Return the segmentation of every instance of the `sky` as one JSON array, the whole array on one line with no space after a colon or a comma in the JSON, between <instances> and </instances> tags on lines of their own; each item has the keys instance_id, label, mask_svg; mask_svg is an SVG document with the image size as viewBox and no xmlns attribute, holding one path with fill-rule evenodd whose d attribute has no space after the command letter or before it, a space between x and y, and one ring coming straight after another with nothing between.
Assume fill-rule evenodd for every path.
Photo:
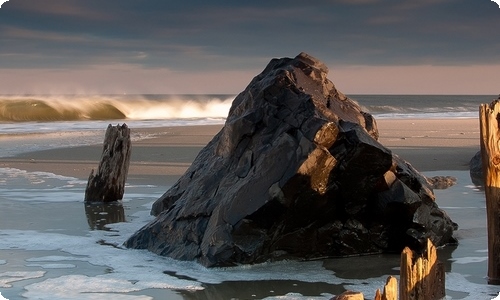
<instances>
[{"instance_id":1,"label":"sky","mask_svg":"<svg viewBox=\"0 0 500 300\"><path fill-rule=\"evenodd\" d=\"M496 95L500 93L500 5L490 0L256 0L251 1L217 0L206 1L194 0L11 0L2 4L0 10L0 94L39 93L220 94L235 94L243 91L253 77L260 73L272 58L293 57L303 51L324 62L330 69L328 77L344 94L481 94Z\"/></svg>"}]
</instances>

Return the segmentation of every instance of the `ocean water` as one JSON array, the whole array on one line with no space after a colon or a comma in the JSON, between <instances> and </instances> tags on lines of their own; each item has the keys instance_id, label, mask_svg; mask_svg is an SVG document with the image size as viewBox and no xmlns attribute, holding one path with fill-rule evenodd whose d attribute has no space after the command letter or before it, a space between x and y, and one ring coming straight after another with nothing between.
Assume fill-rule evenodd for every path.
<instances>
[{"instance_id":1,"label":"ocean water","mask_svg":"<svg viewBox=\"0 0 500 300\"><path fill-rule=\"evenodd\" d=\"M10 168L0 168L0 295L8 299L287 299L327 299L348 289L364 292L366 299L373 298L376 288L382 288L388 275L398 276L399 270L399 255L379 255L303 262L289 261L231 268L207 269L193 262L183 262L161 257L144 250L125 249L121 245L130 235L152 219L149 213L151 205L169 186L127 184L123 202L117 205L84 205L83 198L86 182L79 179L45 172L31 172ZM50 148L102 143L102 134L109 123L127 123L131 128L188 125L223 124L234 95L101 95L88 97L78 96L0 96L0 158L24 152ZM438 258L445 264L447 299L492 299L500 294L500 286L487 285L487 244L486 217L484 193L472 183L467 171L443 171L423 173L428 176L449 175L457 178L457 184L449 189L435 191L438 204L460 225L456 235L460 245L439 249ZM402 96L350 95L377 118L477 118L479 104L491 102L497 96Z\"/></svg>"},{"instance_id":2,"label":"ocean water","mask_svg":"<svg viewBox=\"0 0 500 300\"><path fill-rule=\"evenodd\" d=\"M109 123L125 123L132 128L137 128L192 125L223 124L235 95L0 95L0 157L15 155L22 152L57 147L75 146L101 143L102 135ZM433 118L477 118L480 103L489 103L499 97L494 95L347 95L358 102L363 109L373 115L376 119ZM40 143L41 139L48 143Z\"/></svg>"},{"instance_id":3,"label":"ocean water","mask_svg":"<svg viewBox=\"0 0 500 300\"><path fill-rule=\"evenodd\" d=\"M167 120L191 120L222 119L226 117L232 101L236 95L125 95L0 95L0 123L37 122L48 123L56 121L88 121L117 120L124 119L138 121ZM347 95L352 99L356 101L367 111L379 118L441 118L476 117L479 104L488 103L499 97L495 95Z\"/></svg>"}]
</instances>

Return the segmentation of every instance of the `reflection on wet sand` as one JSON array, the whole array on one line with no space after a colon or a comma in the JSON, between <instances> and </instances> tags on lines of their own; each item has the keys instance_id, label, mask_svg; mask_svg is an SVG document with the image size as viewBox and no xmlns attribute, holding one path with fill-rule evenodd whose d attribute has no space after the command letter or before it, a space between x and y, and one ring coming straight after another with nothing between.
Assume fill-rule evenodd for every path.
<instances>
[{"instance_id":1,"label":"reflection on wet sand","mask_svg":"<svg viewBox=\"0 0 500 300\"><path fill-rule=\"evenodd\" d=\"M184 299L193 300L224 299L262 299L268 297L273 297L287 299L309 299L304 297L299 297L298 295L308 296L329 295L327 299L334 295L340 294L346 290L341 284L332 284L321 282L315 282L311 283L293 280L259 280L255 281L226 281L219 284L203 284L204 289L195 291L178 291ZM291 296L290 298L282 296L287 294Z\"/></svg>"},{"instance_id":2,"label":"reflection on wet sand","mask_svg":"<svg viewBox=\"0 0 500 300\"><path fill-rule=\"evenodd\" d=\"M85 211L88 223L91 230L108 230L105 225L114 223L125 222L125 215L124 208L121 202L101 203L103 202L93 202L89 203L85 203Z\"/></svg>"}]
</instances>

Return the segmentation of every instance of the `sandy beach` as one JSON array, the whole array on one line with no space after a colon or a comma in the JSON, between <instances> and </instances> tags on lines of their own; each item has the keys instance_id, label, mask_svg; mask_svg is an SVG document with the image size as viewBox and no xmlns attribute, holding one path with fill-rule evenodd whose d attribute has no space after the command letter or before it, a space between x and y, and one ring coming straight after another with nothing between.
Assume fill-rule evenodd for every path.
<instances>
[{"instance_id":1,"label":"sandy beach","mask_svg":"<svg viewBox=\"0 0 500 300\"><path fill-rule=\"evenodd\" d=\"M479 123L477 119L382 119L377 121L380 136L379 142L409 162L419 171L454 170L467 170L470 159L479 149ZM134 141L132 145L132 154L128 178L128 182L135 183L170 186L184 173L199 152L213 137L221 129L223 125L206 125L202 126L190 126L131 129L133 134L148 135L153 137ZM16 168L21 170L49 172L61 175L76 177L82 179L87 179L92 169L97 167L102 149L102 145L75 147L46 150L20 154L14 157L0 158L0 167Z\"/></svg>"},{"instance_id":2,"label":"sandy beach","mask_svg":"<svg viewBox=\"0 0 500 300\"><path fill-rule=\"evenodd\" d=\"M456 170L469 170L469 162L476 152L480 150L479 139L480 136L478 119L420 119L388 120L384 119L377 121L380 136L379 141L385 146L409 162L419 171Z\"/></svg>"},{"instance_id":3,"label":"sandy beach","mask_svg":"<svg viewBox=\"0 0 500 300\"><path fill-rule=\"evenodd\" d=\"M296 293L307 295L334 295L349 289L363 292L370 299L375 290L382 287L388 275L398 276L399 255L367 256L307 262L291 262L223 270L205 269L193 262L179 262L142 251L128 251L108 245L120 245L134 232L151 220L150 211L152 203L185 172L198 153L221 129L222 125L198 126L147 128L132 128L132 154L126 196L122 205L109 209L83 207L83 190L90 171L98 166L102 150L102 144L23 153L13 157L0 158L0 169L4 167L4 184L0 186L2 233L0 241L0 266L4 271L23 272L23 277L3 276L4 282L16 282L12 288L3 285L0 277L0 292L10 300L22 295L30 299L51 299L54 290L59 290L63 300L70 294L75 299L83 299L82 294L103 292L106 298L112 295L146 295L156 299L210 299L249 298L262 299L266 297ZM445 190L435 190L436 202L460 225L455 234L460 245L440 249L438 255L446 268L446 291L448 299L463 299L468 295L473 299L490 299L499 293L498 287L487 285L485 279L487 267L487 239L484 194L471 184L468 169L469 161L479 149L479 123L477 119L382 119L377 121L380 135L380 143L411 163L415 168L429 176L451 175L457 178L457 185ZM30 172L46 172L82 179L74 181L70 178ZM37 136L38 141L48 142ZM106 223L106 230L99 230Z\"/></svg>"}]
</instances>

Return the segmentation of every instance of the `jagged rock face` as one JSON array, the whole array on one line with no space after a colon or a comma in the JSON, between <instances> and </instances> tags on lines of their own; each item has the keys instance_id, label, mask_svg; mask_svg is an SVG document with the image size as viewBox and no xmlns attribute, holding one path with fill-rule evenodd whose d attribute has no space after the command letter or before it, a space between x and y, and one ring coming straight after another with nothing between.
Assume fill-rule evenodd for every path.
<instances>
[{"instance_id":1,"label":"jagged rock face","mask_svg":"<svg viewBox=\"0 0 500 300\"><path fill-rule=\"evenodd\" d=\"M400 251L406 245L417 246L428 237L438 246L451 241L454 224L436 205L432 191L425 178L409 165L379 143L376 123L371 115L362 111L357 103L340 93L326 77L328 70L324 64L309 55L302 53L294 58L273 59L261 74L255 77L246 89L235 98L224 127L200 153L186 173L153 205L152 212L157 218L134 234L124 245L128 247L147 249L158 254L182 260L196 260L208 267L252 263L275 259L292 258L309 259L328 256L339 256L387 251Z\"/></svg>"},{"instance_id":2,"label":"jagged rock face","mask_svg":"<svg viewBox=\"0 0 500 300\"><path fill-rule=\"evenodd\" d=\"M469 163L469 168L471 180L475 185L481 188L483 188L485 184L484 181L484 177L482 163L481 151L478 151L471 159Z\"/></svg>"}]
</instances>

